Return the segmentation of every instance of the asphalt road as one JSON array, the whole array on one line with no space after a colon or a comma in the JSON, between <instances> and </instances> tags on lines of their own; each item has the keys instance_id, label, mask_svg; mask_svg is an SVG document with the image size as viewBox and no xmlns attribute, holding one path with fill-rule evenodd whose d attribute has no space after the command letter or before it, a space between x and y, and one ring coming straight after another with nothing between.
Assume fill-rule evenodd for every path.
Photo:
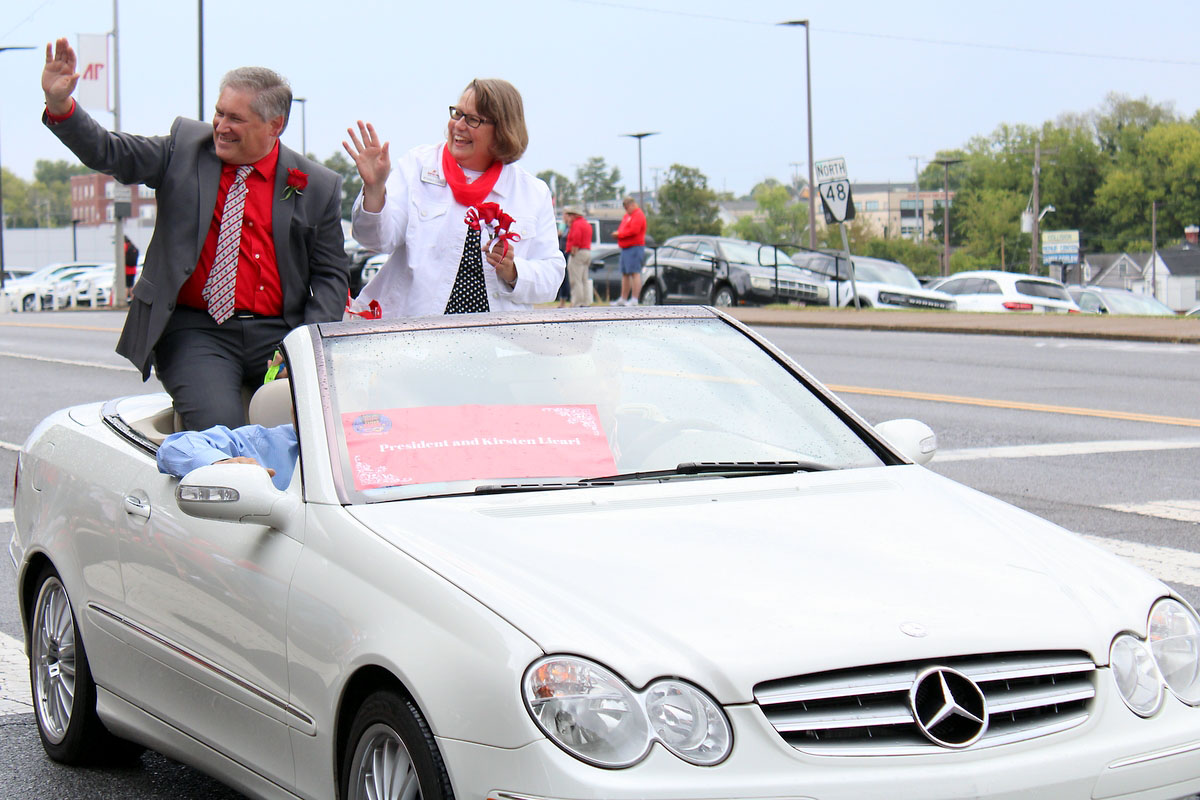
<instances>
[{"instance_id":1,"label":"asphalt road","mask_svg":"<svg viewBox=\"0 0 1200 800\"><path fill-rule=\"evenodd\" d=\"M1116 547L1162 575L1194 604L1200 604L1200 481L1200 346L1102 340L767 327L758 330L796 359L872 423L903 416L924 420L939 434L940 452L931 469ZM12 475L18 447L39 420L55 408L157 389L112 352L121 318L109 311L34 315L0 315L0 365L6 378L0 385L0 476ZM0 796L8 798L234 798L239 796L196 772L150 753L132 767L99 771L69 769L52 763L43 756L30 713L0 715ZM9 566L0 567L0 635L20 639ZM12 523L0 515L0 542L7 543Z\"/></svg>"}]
</instances>

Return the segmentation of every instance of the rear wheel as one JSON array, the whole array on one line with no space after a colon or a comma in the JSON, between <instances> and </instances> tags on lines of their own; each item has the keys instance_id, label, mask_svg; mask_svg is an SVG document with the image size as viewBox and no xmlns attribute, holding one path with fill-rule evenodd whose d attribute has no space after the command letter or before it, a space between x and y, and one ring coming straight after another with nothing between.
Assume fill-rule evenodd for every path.
<instances>
[{"instance_id":1,"label":"rear wheel","mask_svg":"<svg viewBox=\"0 0 1200 800\"><path fill-rule=\"evenodd\" d=\"M26 295L22 301L22 310L25 312L34 312L36 300L34 295Z\"/></svg>"},{"instance_id":2,"label":"rear wheel","mask_svg":"<svg viewBox=\"0 0 1200 800\"><path fill-rule=\"evenodd\" d=\"M723 284L714 289L712 303L716 307L730 307L736 304L736 298L732 288L727 284Z\"/></svg>"},{"instance_id":3,"label":"rear wheel","mask_svg":"<svg viewBox=\"0 0 1200 800\"><path fill-rule=\"evenodd\" d=\"M142 752L141 747L116 738L105 729L96 713L96 689L71 604L61 580L51 567L46 567L39 577L31 630L30 676L34 709L40 737L45 751L53 760L72 765L131 759Z\"/></svg>"},{"instance_id":4,"label":"rear wheel","mask_svg":"<svg viewBox=\"0 0 1200 800\"><path fill-rule=\"evenodd\" d=\"M454 796L446 769L426 721L412 702L391 691L379 691L369 696L358 710L351 728L342 771L342 800L374 800L378 798L403 798L407 800L453 800Z\"/></svg>"}]
</instances>

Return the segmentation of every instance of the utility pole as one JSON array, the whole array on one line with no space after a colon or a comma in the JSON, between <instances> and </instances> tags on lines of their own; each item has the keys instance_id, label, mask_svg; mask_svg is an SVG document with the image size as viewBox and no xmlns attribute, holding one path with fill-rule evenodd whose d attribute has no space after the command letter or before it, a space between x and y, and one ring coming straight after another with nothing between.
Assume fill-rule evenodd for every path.
<instances>
[{"instance_id":1,"label":"utility pole","mask_svg":"<svg viewBox=\"0 0 1200 800\"><path fill-rule=\"evenodd\" d=\"M960 163L963 159L942 158L944 159L934 159L931 163L943 164L944 170L943 224L944 240L944 247L941 273L943 277L950 275L950 236L949 213L948 169L951 164Z\"/></svg>"},{"instance_id":2,"label":"utility pole","mask_svg":"<svg viewBox=\"0 0 1200 800\"><path fill-rule=\"evenodd\" d=\"M1157 220L1156 215L1157 205L1157 201L1152 201L1152 241L1151 264L1151 296L1157 299L1157 285L1156 276L1157 254L1156 232Z\"/></svg>"},{"instance_id":3,"label":"utility pole","mask_svg":"<svg viewBox=\"0 0 1200 800\"><path fill-rule=\"evenodd\" d=\"M1041 155L1040 142L1036 142L1034 149L1032 204L1034 217L1032 227L1032 237L1030 255L1029 274L1038 274L1040 257L1040 168L1040 161Z\"/></svg>"},{"instance_id":4,"label":"utility pole","mask_svg":"<svg viewBox=\"0 0 1200 800\"><path fill-rule=\"evenodd\" d=\"M920 204L919 169L919 156L909 156L914 162L914 211L915 217L918 223L918 234L915 240L918 243L924 239L924 220L921 214Z\"/></svg>"}]
</instances>

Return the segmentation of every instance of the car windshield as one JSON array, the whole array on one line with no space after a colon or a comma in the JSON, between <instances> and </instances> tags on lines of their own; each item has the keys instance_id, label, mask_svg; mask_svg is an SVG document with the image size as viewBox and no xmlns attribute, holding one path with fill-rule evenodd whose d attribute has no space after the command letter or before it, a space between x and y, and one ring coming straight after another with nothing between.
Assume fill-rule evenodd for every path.
<instances>
[{"instance_id":1,"label":"car windshield","mask_svg":"<svg viewBox=\"0 0 1200 800\"><path fill-rule=\"evenodd\" d=\"M1151 315L1174 316L1174 312L1170 308L1153 298L1129 293L1110 292L1102 295L1110 313L1118 315Z\"/></svg>"},{"instance_id":2,"label":"car windshield","mask_svg":"<svg viewBox=\"0 0 1200 800\"><path fill-rule=\"evenodd\" d=\"M719 319L653 319L532 323L335 336L326 340L325 406L343 502L358 503L469 492L484 484L547 484L638 471L670 470L685 462L812 462L832 469L881 465L881 459L830 405L746 335Z\"/></svg>"},{"instance_id":3,"label":"car windshield","mask_svg":"<svg viewBox=\"0 0 1200 800\"><path fill-rule=\"evenodd\" d=\"M1017 292L1028 296L1058 300L1070 302L1071 298L1065 288L1061 285L1045 281L1023 280L1016 280L1015 285Z\"/></svg>"},{"instance_id":4,"label":"car windshield","mask_svg":"<svg viewBox=\"0 0 1200 800\"><path fill-rule=\"evenodd\" d=\"M751 265L760 265L760 250L761 252L761 265L772 266L776 265L776 253L778 258L778 265L792 265L791 261L784 251L772 246L763 246L758 243L733 240L723 240L721 244L723 256L728 260L732 262Z\"/></svg>"},{"instance_id":5,"label":"car windshield","mask_svg":"<svg viewBox=\"0 0 1200 800\"><path fill-rule=\"evenodd\" d=\"M921 288L920 283L913 273L906 267L900 264L856 259L854 263L856 280L874 282L907 288L917 289Z\"/></svg>"}]
</instances>

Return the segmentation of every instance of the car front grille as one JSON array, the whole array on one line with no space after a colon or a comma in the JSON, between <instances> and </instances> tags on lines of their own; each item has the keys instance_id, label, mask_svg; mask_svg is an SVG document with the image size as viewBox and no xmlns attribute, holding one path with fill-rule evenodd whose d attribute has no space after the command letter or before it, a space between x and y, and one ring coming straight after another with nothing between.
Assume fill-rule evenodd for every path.
<instances>
[{"instance_id":1,"label":"car front grille","mask_svg":"<svg viewBox=\"0 0 1200 800\"><path fill-rule=\"evenodd\" d=\"M820 291L817 285L795 280L780 279L777 284L779 296L790 299L806 301L817 301L820 297Z\"/></svg>"},{"instance_id":2,"label":"car front grille","mask_svg":"<svg viewBox=\"0 0 1200 800\"><path fill-rule=\"evenodd\" d=\"M880 303L898 306L916 308L945 309L953 307L953 301L944 299L923 297L888 291L880 291L878 296Z\"/></svg>"},{"instance_id":3,"label":"car front grille","mask_svg":"<svg viewBox=\"0 0 1200 800\"><path fill-rule=\"evenodd\" d=\"M946 751L921 733L908 698L915 681L927 668L942 667L958 671L975 682L986 700L987 726L984 735L968 749L1005 745L1070 729L1087 721L1095 692L1095 665L1084 653L1042 652L960 657L857 668L770 681L755 686L755 699L771 724L787 743L801 752L830 756L912 755Z\"/></svg>"}]
</instances>

